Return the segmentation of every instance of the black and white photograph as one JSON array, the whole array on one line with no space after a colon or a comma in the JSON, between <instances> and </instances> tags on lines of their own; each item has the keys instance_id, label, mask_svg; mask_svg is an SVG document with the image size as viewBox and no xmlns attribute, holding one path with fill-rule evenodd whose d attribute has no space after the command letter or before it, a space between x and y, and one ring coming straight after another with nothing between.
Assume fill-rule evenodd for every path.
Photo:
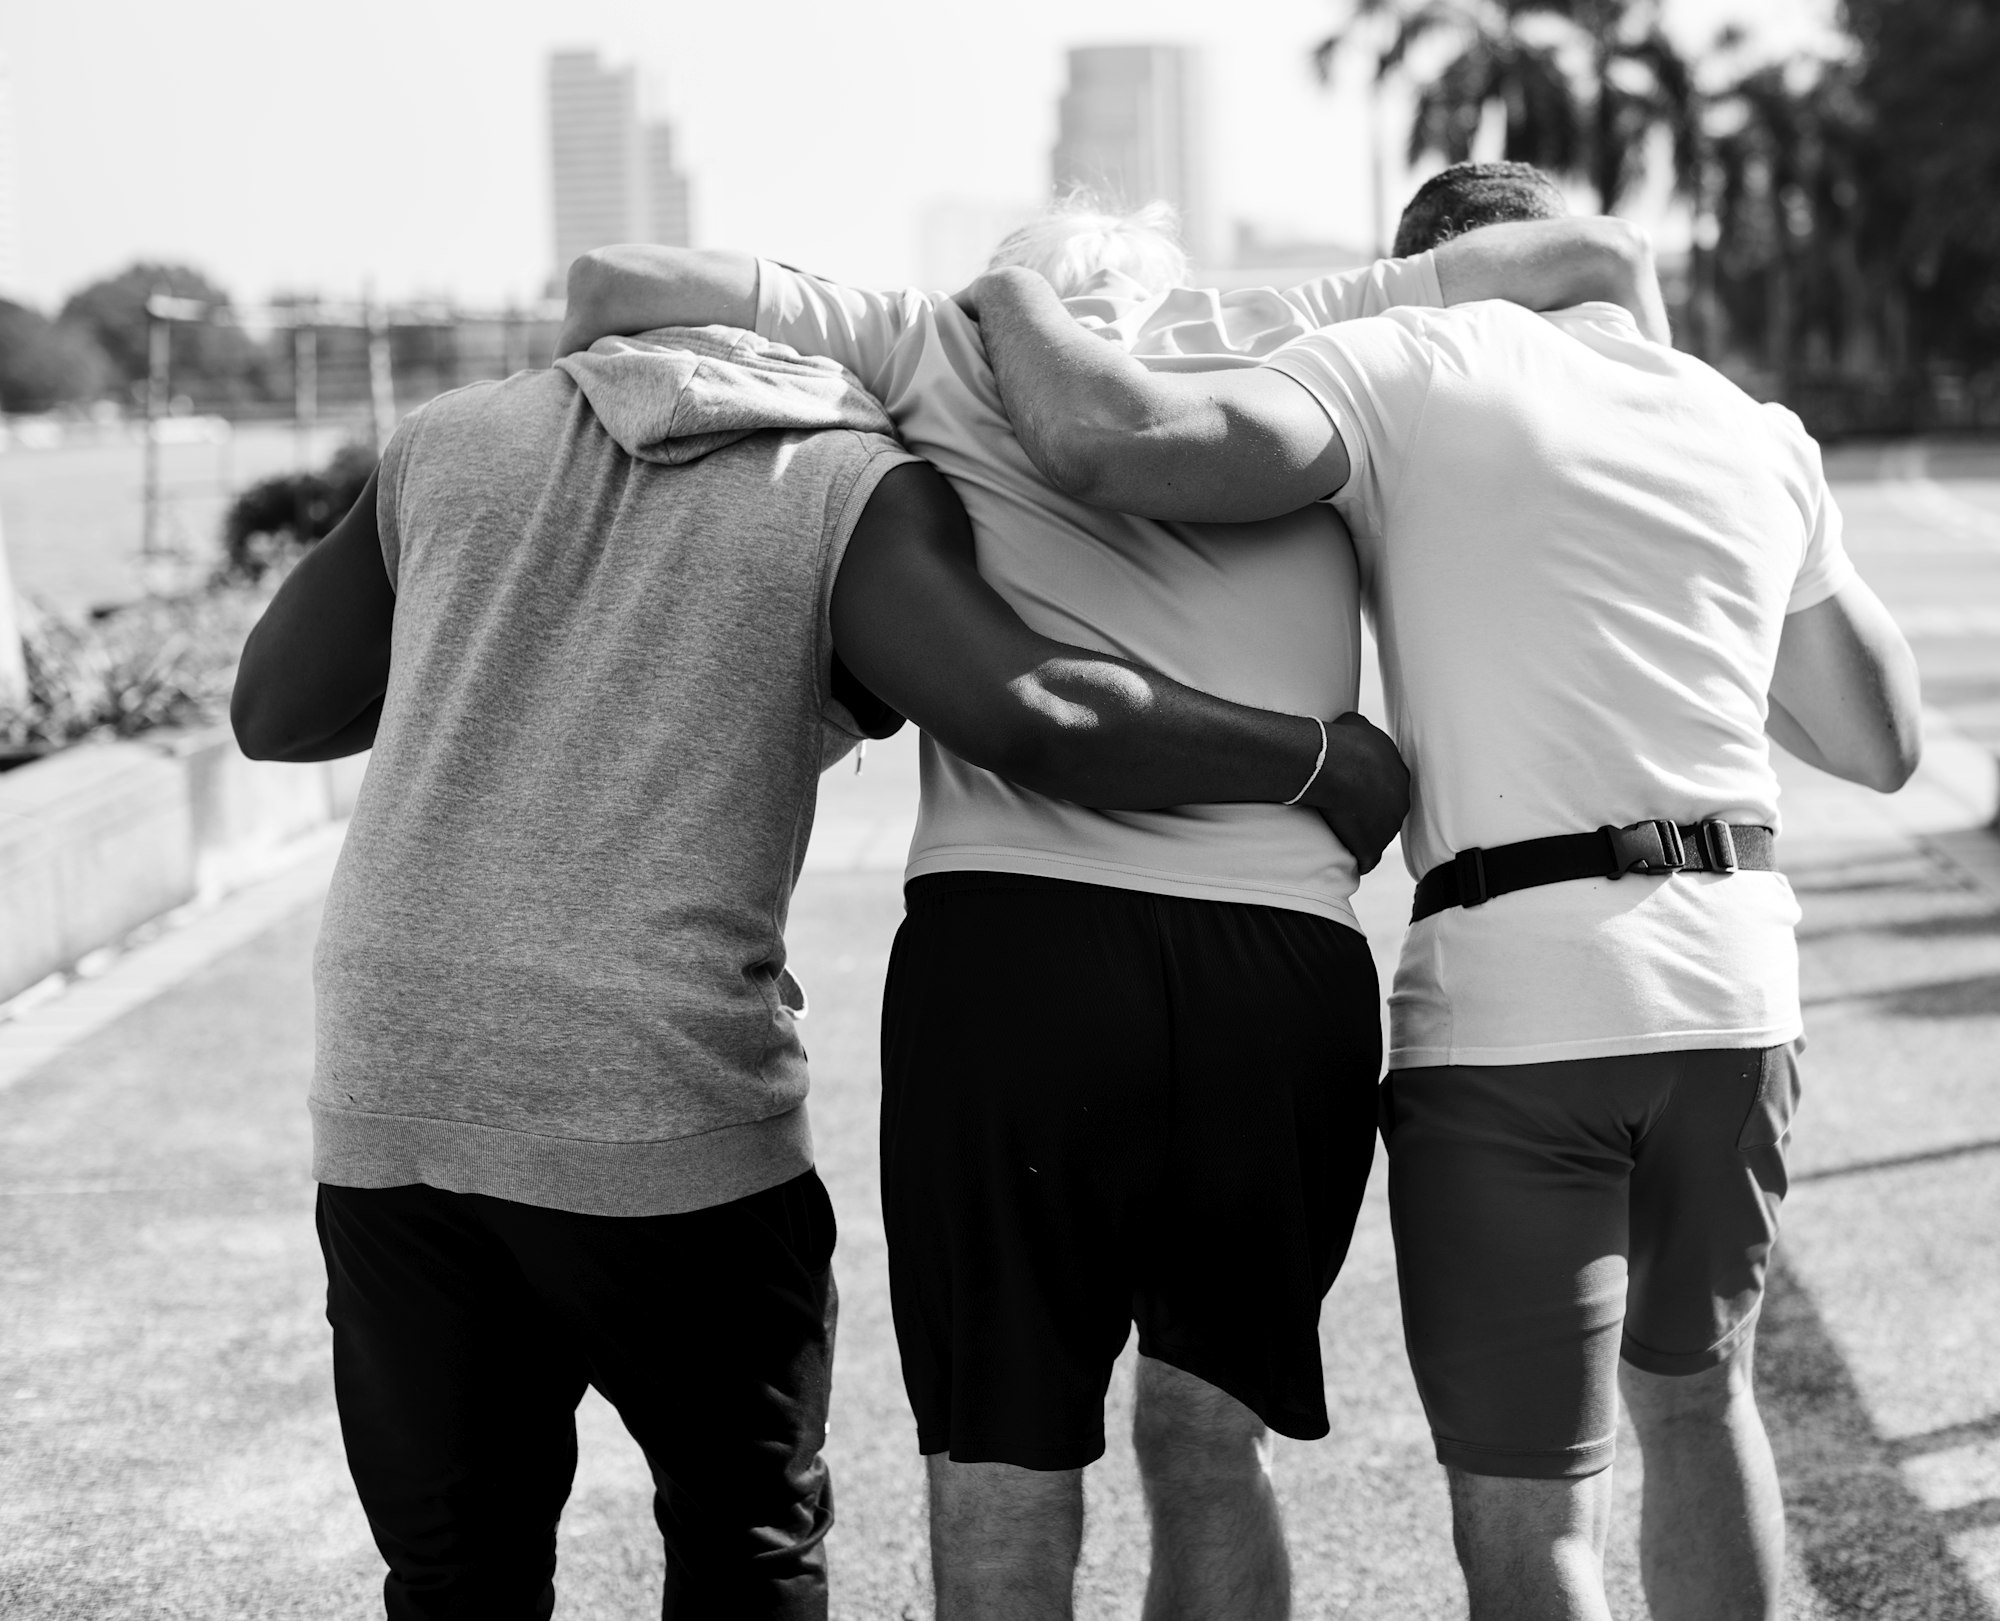
<instances>
[{"instance_id":1,"label":"black and white photograph","mask_svg":"<svg viewBox=\"0 0 2000 1621\"><path fill-rule=\"evenodd\" d=\"M26 1621L2000 1621L2000 7L1991 0L774 0L759 9L617 0L19 3L0 10L0 1617Z\"/></svg>"}]
</instances>

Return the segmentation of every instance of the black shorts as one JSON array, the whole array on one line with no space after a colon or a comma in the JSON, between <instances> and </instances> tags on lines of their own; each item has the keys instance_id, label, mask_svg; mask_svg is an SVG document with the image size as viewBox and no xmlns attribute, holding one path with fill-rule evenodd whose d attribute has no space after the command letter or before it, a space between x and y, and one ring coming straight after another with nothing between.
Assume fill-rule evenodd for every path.
<instances>
[{"instance_id":1,"label":"black shorts","mask_svg":"<svg viewBox=\"0 0 2000 1621\"><path fill-rule=\"evenodd\" d=\"M914 879L888 971L884 1008L883 1194L894 1320L922 1452L1050 1470L1082 1467L1104 1452L1103 1403L1112 1366L1137 1320L1140 1350L1221 1388L1287 1436L1311 1439L1328 1433L1317 1328L1320 1303L1343 1262L1372 1160L1381 1035L1376 975L1364 937L1350 928L1300 911L1189 899L1004 873L949 873Z\"/></svg>"},{"instance_id":2,"label":"black shorts","mask_svg":"<svg viewBox=\"0 0 2000 1621\"><path fill-rule=\"evenodd\" d=\"M1502 1066L1416 1068L1396 1071L1383 1086L1383 1118L1407 1345L1441 1462L1477 1475L1569 1479L1605 1469L1614 1456L1617 1361L1672 1377L1720 1365L1753 1329L1786 1181L1784 1144L1799 1093L1795 1046L1765 1049L1708 1049Z\"/></svg>"}]
</instances>

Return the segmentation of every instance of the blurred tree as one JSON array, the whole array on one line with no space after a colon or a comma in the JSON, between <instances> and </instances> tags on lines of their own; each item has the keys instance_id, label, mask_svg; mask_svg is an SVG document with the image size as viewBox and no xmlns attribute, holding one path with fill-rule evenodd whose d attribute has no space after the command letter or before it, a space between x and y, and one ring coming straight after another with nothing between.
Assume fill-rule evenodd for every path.
<instances>
[{"instance_id":1,"label":"blurred tree","mask_svg":"<svg viewBox=\"0 0 2000 1621\"><path fill-rule=\"evenodd\" d=\"M92 339L83 331L53 323L32 309L0 298L0 410L22 413L44 412L58 405L90 399L102 390L110 375L109 362Z\"/></svg>"},{"instance_id":2,"label":"blurred tree","mask_svg":"<svg viewBox=\"0 0 2000 1621\"><path fill-rule=\"evenodd\" d=\"M1671 135L1677 184L1692 189L1700 176L1700 102L1691 67L1660 28L1660 0L1350 0L1345 24L1314 47L1314 60L1323 84L1342 50L1372 48L1376 83L1400 73L1413 76L1417 100L1407 149L1411 161L1432 153L1454 163L1470 157L1484 113L1496 104L1504 114L1503 156L1587 181L1604 212L1612 212L1642 175L1648 142L1657 128ZM1439 62L1419 78L1411 67L1412 54Z\"/></svg>"},{"instance_id":3,"label":"blurred tree","mask_svg":"<svg viewBox=\"0 0 2000 1621\"><path fill-rule=\"evenodd\" d=\"M2000 193L2000 7L1991 0L1846 0L1846 20L1861 50L1855 92L1869 119L1874 156L1874 216L1908 300L1914 359L1971 365L2000 362L2000 215L1993 202Z\"/></svg>"},{"instance_id":4,"label":"blurred tree","mask_svg":"<svg viewBox=\"0 0 2000 1621\"><path fill-rule=\"evenodd\" d=\"M143 389L148 373L146 300L157 291L200 302L215 313L209 321L173 323L171 390L211 409L271 397L268 358L231 319L229 295L199 271L184 265L142 262L79 290L64 304L59 320L91 336L109 359L115 376L129 388Z\"/></svg>"}]
</instances>

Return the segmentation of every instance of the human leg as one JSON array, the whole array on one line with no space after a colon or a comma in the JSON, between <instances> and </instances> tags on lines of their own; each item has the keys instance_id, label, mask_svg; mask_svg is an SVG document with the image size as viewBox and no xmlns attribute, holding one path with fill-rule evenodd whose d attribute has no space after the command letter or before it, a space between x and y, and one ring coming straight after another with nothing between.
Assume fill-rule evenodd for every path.
<instances>
[{"instance_id":1,"label":"human leg","mask_svg":"<svg viewBox=\"0 0 2000 1621\"><path fill-rule=\"evenodd\" d=\"M1455 1539L1476 1616L1602 1617L1602 1515L1616 1430L1616 1370L1626 1288L1628 1192L1633 1150L1671 1095L1671 1071L1645 1056L1617 1060L1399 1070L1384 1085L1383 1120L1390 1158L1390 1195L1407 1342L1441 1462L1450 1470Z\"/></svg>"},{"instance_id":2,"label":"human leg","mask_svg":"<svg viewBox=\"0 0 2000 1621\"><path fill-rule=\"evenodd\" d=\"M882 1126L883 1205L893 1309L906 1386L931 1479L932 1551L941 1615L1068 1615L1081 1520L1080 1469L1103 1453L1103 1400L1112 1365L1130 1331L1133 1288L1128 1220L1136 1168L1157 1159L1163 1119L1147 1102L1166 1066L1166 1018L1146 897L1084 885L999 874L951 873L913 881L885 987Z\"/></svg>"},{"instance_id":3,"label":"human leg","mask_svg":"<svg viewBox=\"0 0 2000 1621\"><path fill-rule=\"evenodd\" d=\"M504 1246L485 1228L467 1197L421 1186L364 1190L322 1186L317 1221L329 1279L327 1313L333 1332L335 1392L349 1465L375 1540L389 1568L383 1592L389 1621L544 1621L553 1611L556 1525L571 1485L576 1455L574 1412L585 1386L583 1369L539 1306Z\"/></svg>"},{"instance_id":4,"label":"human leg","mask_svg":"<svg viewBox=\"0 0 2000 1621\"><path fill-rule=\"evenodd\" d=\"M1468 1586L1471 1621L1610 1621L1603 1586L1603 1552L1610 1510L1610 1469L1582 1478L1535 1479L1477 1474L1455 1467L1448 1470L1453 1515L1454 1543Z\"/></svg>"},{"instance_id":5,"label":"human leg","mask_svg":"<svg viewBox=\"0 0 2000 1621\"><path fill-rule=\"evenodd\" d=\"M1639 1440L1644 1466L1640 1551L1642 1580L1654 1621L1776 1621L1780 1611L1784 1540L1783 1500L1773 1454L1753 1398L1752 1375L1754 1335L1745 1334L1724 1363L1699 1373L1675 1377L1649 1373L1626 1362L1620 1369L1621 1389Z\"/></svg>"},{"instance_id":6,"label":"human leg","mask_svg":"<svg viewBox=\"0 0 2000 1621\"><path fill-rule=\"evenodd\" d=\"M1632 1183L1632 1278L1620 1381L1645 1464L1640 1550L1642 1579L1657 1621L1772 1621L1780 1612L1784 1528L1782 1498L1772 1453L1756 1408L1753 1378L1754 1325L1786 1180L1783 1147L1800 1090L1794 1048L1687 1053L1671 1103L1638 1151Z\"/></svg>"},{"instance_id":7,"label":"human leg","mask_svg":"<svg viewBox=\"0 0 2000 1621\"><path fill-rule=\"evenodd\" d=\"M1210 1384L1164 1362L1143 1355L1139 1358L1133 1429L1135 1449L1150 1520L1152 1560L1143 1616L1148 1621L1275 1621L1289 1614L1290 1572L1281 1517L1271 1477L1272 1441L1268 1428L1248 1407Z\"/></svg>"},{"instance_id":8,"label":"human leg","mask_svg":"<svg viewBox=\"0 0 2000 1621\"><path fill-rule=\"evenodd\" d=\"M1133 1433L1151 1521L1153 1557L1145 1610L1147 1619L1282 1616L1288 1611L1290 1571L1272 1476L1270 1429L1308 1439L1328 1432L1317 1327L1320 1305L1344 1258L1373 1157L1380 1030L1376 976L1364 939L1334 922L1282 909L1159 897L1174 1055L1159 1107L1172 1124L1167 1151L1148 1188L1137 1314L1141 1349Z\"/></svg>"},{"instance_id":9,"label":"human leg","mask_svg":"<svg viewBox=\"0 0 2000 1621\"><path fill-rule=\"evenodd\" d=\"M932 1562L938 1621L1067 1621L1073 1613L1074 1577L1083 1539L1082 1469L1041 1470L994 1462L960 1463L939 1452L927 1456Z\"/></svg>"},{"instance_id":10,"label":"human leg","mask_svg":"<svg viewBox=\"0 0 2000 1621\"><path fill-rule=\"evenodd\" d=\"M646 1453L656 1484L655 1510L668 1562L662 1616L679 1621L824 1621L827 1601L823 1540L833 1518L831 1483L822 1456L830 1383L835 1301L830 1262L836 1234L832 1207L815 1172L747 1197L683 1214L621 1219L511 1208L500 1225L534 1285L564 1317L590 1375Z\"/></svg>"}]
</instances>

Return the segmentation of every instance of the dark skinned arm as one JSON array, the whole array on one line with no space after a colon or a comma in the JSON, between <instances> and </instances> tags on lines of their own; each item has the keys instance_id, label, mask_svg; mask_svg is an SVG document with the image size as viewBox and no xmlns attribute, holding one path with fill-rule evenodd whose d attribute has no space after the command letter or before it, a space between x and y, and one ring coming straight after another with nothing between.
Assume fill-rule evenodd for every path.
<instances>
[{"instance_id":1,"label":"dark skinned arm","mask_svg":"<svg viewBox=\"0 0 2000 1621\"><path fill-rule=\"evenodd\" d=\"M294 568L247 639L231 700L231 721L240 748L249 758L300 763L332 759L361 752L372 745L387 683L395 597L381 553L376 514L376 478L372 474L353 508Z\"/></svg>"},{"instance_id":2,"label":"dark skinned arm","mask_svg":"<svg viewBox=\"0 0 2000 1621\"><path fill-rule=\"evenodd\" d=\"M978 574L969 524L955 494L931 467L912 463L886 474L855 529L831 598L835 646L850 672L881 700L909 717L952 753L1038 792L1100 808L1146 809L1185 804L1289 800L1311 774L1321 734L1313 719L1250 708L1202 693L1129 661L1050 639L1032 630ZM1351 713L1327 725L1327 761L1302 803L1320 812L1365 870L1373 866L1406 814L1408 775L1387 736Z\"/></svg>"}]
</instances>

